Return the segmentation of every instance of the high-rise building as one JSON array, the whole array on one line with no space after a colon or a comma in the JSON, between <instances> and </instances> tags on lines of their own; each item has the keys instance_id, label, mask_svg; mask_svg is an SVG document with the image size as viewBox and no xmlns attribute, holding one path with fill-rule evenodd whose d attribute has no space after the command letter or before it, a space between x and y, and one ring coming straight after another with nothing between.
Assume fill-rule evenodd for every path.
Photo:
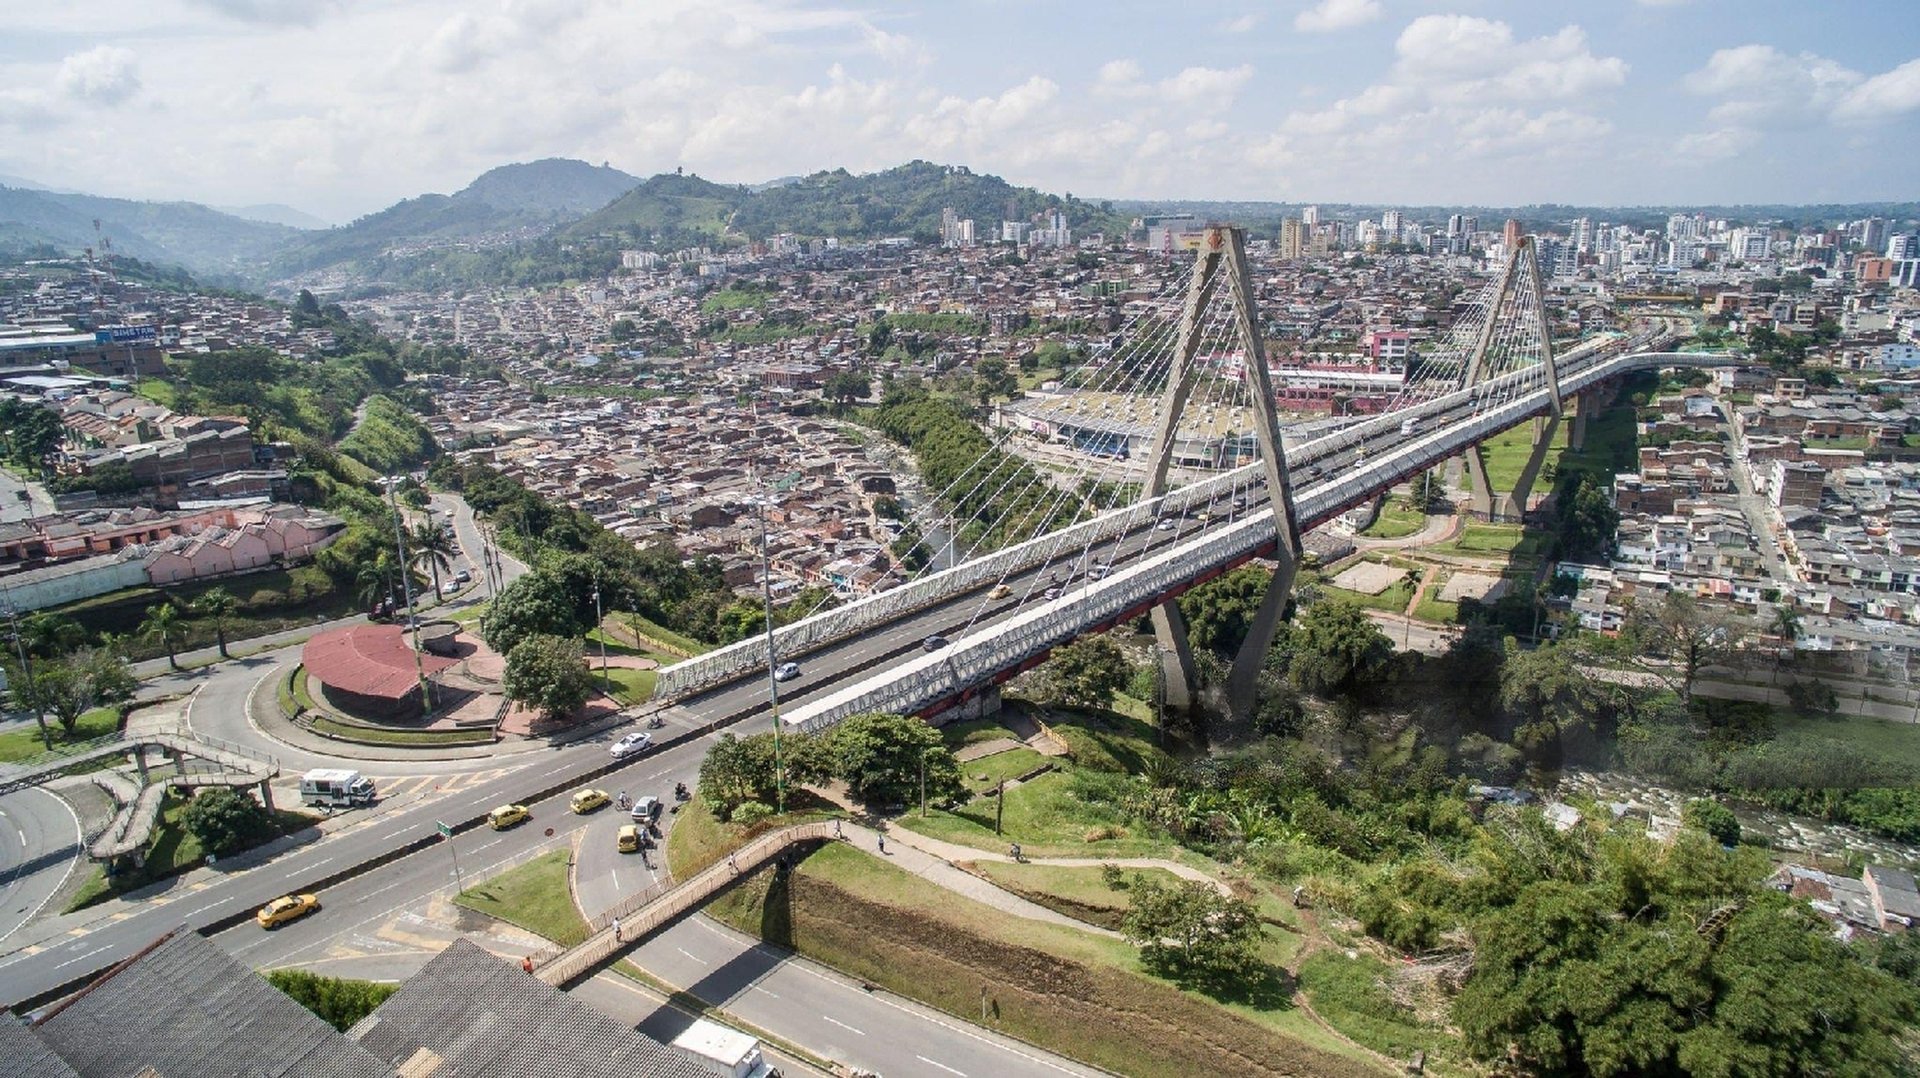
<instances>
[{"instance_id":1,"label":"high-rise building","mask_svg":"<svg viewBox=\"0 0 1920 1078\"><path fill-rule=\"evenodd\" d=\"M1577 252L1591 252L1594 247L1594 229L1592 219L1584 217L1573 219L1570 225L1569 243Z\"/></svg>"},{"instance_id":2,"label":"high-rise building","mask_svg":"<svg viewBox=\"0 0 1920 1078\"><path fill-rule=\"evenodd\" d=\"M1304 251L1304 241L1305 227L1301 219L1289 217L1282 220L1280 229L1278 255L1282 260L1292 260L1301 258Z\"/></svg>"},{"instance_id":3,"label":"high-rise building","mask_svg":"<svg viewBox=\"0 0 1920 1078\"><path fill-rule=\"evenodd\" d=\"M1886 257L1896 261L1920 258L1920 234L1902 234L1890 237L1887 244Z\"/></svg>"},{"instance_id":4,"label":"high-rise building","mask_svg":"<svg viewBox=\"0 0 1920 1078\"><path fill-rule=\"evenodd\" d=\"M1300 220L1310 228L1321 223L1320 209L1317 205L1303 206Z\"/></svg>"},{"instance_id":5,"label":"high-rise building","mask_svg":"<svg viewBox=\"0 0 1920 1078\"><path fill-rule=\"evenodd\" d=\"M1380 224L1380 243L1396 243L1401 241L1403 229L1403 213L1395 208L1383 212Z\"/></svg>"},{"instance_id":6,"label":"high-rise building","mask_svg":"<svg viewBox=\"0 0 1920 1078\"><path fill-rule=\"evenodd\" d=\"M1503 245L1509 254L1520 246L1523 238L1522 224L1516 219L1509 218L1504 222L1502 236Z\"/></svg>"},{"instance_id":7,"label":"high-rise building","mask_svg":"<svg viewBox=\"0 0 1920 1078\"><path fill-rule=\"evenodd\" d=\"M1865 251L1881 251L1887 242L1888 221L1884 218L1869 217L1852 223L1849 227L1849 238Z\"/></svg>"},{"instance_id":8,"label":"high-rise building","mask_svg":"<svg viewBox=\"0 0 1920 1078\"><path fill-rule=\"evenodd\" d=\"M1007 220L1002 222L1000 232L1000 237L1003 242L1023 243L1027 241L1029 231L1031 227L1027 221Z\"/></svg>"},{"instance_id":9,"label":"high-rise building","mask_svg":"<svg viewBox=\"0 0 1920 1078\"><path fill-rule=\"evenodd\" d=\"M1446 235L1450 237L1458 235L1465 231L1466 216L1459 214L1454 214L1449 216L1447 224Z\"/></svg>"}]
</instances>

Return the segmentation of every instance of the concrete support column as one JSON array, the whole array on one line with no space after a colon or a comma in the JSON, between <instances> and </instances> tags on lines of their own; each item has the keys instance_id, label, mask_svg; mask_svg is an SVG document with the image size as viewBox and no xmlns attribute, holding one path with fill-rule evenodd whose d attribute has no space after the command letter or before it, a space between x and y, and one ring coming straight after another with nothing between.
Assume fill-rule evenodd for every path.
<instances>
[{"instance_id":1,"label":"concrete support column","mask_svg":"<svg viewBox=\"0 0 1920 1078\"><path fill-rule=\"evenodd\" d=\"M1169 709L1184 710L1193 707L1197 676L1186 623L1176 601L1169 600L1155 607L1150 614L1161 668L1164 702Z\"/></svg>"},{"instance_id":2,"label":"concrete support column","mask_svg":"<svg viewBox=\"0 0 1920 1078\"><path fill-rule=\"evenodd\" d=\"M143 744L135 747L131 757L139 775L140 782L143 787L150 784L146 754L146 749Z\"/></svg>"},{"instance_id":3,"label":"concrete support column","mask_svg":"<svg viewBox=\"0 0 1920 1078\"><path fill-rule=\"evenodd\" d=\"M1496 509L1495 498L1487 474L1481 448L1477 445L1468 448L1461 458L1468 480L1468 511L1478 520L1493 520Z\"/></svg>"},{"instance_id":4,"label":"concrete support column","mask_svg":"<svg viewBox=\"0 0 1920 1078\"><path fill-rule=\"evenodd\" d=\"M1229 711L1237 721L1250 717L1257 703L1258 675L1271 647L1288 600L1297 570L1297 562L1290 550L1282 547L1278 553L1278 561L1261 606L1250 624L1248 634L1234 660L1228 679Z\"/></svg>"},{"instance_id":5,"label":"concrete support column","mask_svg":"<svg viewBox=\"0 0 1920 1078\"><path fill-rule=\"evenodd\" d=\"M273 812L275 808L270 782L264 778L258 783L259 795L264 808L269 812Z\"/></svg>"},{"instance_id":6,"label":"concrete support column","mask_svg":"<svg viewBox=\"0 0 1920 1078\"><path fill-rule=\"evenodd\" d=\"M1569 431L1568 449L1578 451L1584 449L1590 417L1600 406L1597 395L1590 391L1583 391L1576 396L1576 408Z\"/></svg>"},{"instance_id":7,"label":"concrete support column","mask_svg":"<svg viewBox=\"0 0 1920 1078\"><path fill-rule=\"evenodd\" d=\"M1512 492L1506 496L1505 503L1499 507L1503 519L1519 521L1524 518L1532 487L1556 436L1560 420L1556 414L1534 419L1534 436L1532 449Z\"/></svg>"}]
</instances>

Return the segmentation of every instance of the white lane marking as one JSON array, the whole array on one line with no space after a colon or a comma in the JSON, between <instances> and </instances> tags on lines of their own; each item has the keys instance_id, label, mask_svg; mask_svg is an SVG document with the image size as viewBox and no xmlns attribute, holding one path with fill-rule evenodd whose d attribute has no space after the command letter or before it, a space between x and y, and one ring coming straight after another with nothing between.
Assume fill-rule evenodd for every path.
<instances>
[{"instance_id":1,"label":"white lane marking","mask_svg":"<svg viewBox=\"0 0 1920 1078\"><path fill-rule=\"evenodd\" d=\"M760 992L772 998L777 999L781 997L776 993L772 992L757 984L749 985L752 990Z\"/></svg>"},{"instance_id":2,"label":"white lane marking","mask_svg":"<svg viewBox=\"0 0 1920 1078\"><path fill-rule=\"evenodd\" d=\"M59 883L32 911L28 912L23 920L5 933L0 933L1 942L35 920L50 901L60 893L80 860L78 850L70 859ZM73 821L76 843L84 842L84 833L78 813L66 799L43 789L38 791L51 798L68 812Z\"/></svg>"},{"instance_id":3,"label":"white lane marking","mask_svg":"<svg viewBox=\"0 0 1920 1078\"><path fill-rule=\"evenodd\" d=\"M51 968L56 970L83 960L92 956L111 949L111 945L97 948L79 955L65 962L60 963Z\"/></svg>"},{"instance_id":4,"label":"white lane marking","mask_svg":"<svg viewBox=\"0 0 1920 1078\"><path fill-rule=\"evenodd\" d=\"M922 1055L916 1055L916 1058L923 1062L952 1074L960 1076L960 1078L967 1078L966 1073L945 1065Z\"/></svg>"},{"instance_id":5,"label":"white lane marking","mask_svg":"<svg viewBox=\"0 0 1920 1078\"><path fill-rule=\"evenodd\" d=\"M676 950L697 963L704 965L709 964L706 960L702 959L683 948L676 947Z\"/></svg>"},{"instance_id":6,"label":"white lane marking","mask_svg":"<svg viewBox=\"0 0 1920 1078\"><path fill-rule=\"evenodd\" d=\"M828 1015L823 1014L822 1018L826 1021L855 1033L858 1035L865 1036L863 1031L839 1021Z\"/></svg>"},{"instance_id":7,"label":"white lane marking","mask_svg":"<svg viewBox=\"0 0 1920 1078\"><path fill-rule=\"evenodd\" d=\"M312 862L307 868L316 868L330 863L337 858L330 857Z\"/></svg>"},{"instance_id":8,"label":"white lane marking","mask_svg":"<svg viewBox=\"0 0 1920 1078\"><path fill-rule=\"evenodd\" d=\"M471 852L476 853L504 842L505 838L499 838L472 848Z\"/></svg>"}]
</instances>

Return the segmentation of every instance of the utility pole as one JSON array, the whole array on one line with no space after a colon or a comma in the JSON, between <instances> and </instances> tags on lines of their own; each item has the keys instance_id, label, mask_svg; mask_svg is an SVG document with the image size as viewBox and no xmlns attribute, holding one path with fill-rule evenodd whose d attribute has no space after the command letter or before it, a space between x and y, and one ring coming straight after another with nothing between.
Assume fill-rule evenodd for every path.
<instances>
[{"instance_id":1,"label":"utility pole","mask_svg":"<svg viewBox=\"0 0 1920 1078\"><path fill-rule=\"evenodd\" d=\"M766 646L776 774L776 813L784 814L784 767L781 743L782 721L779 710L779 697L770 574L770 560L766 505L767 498L763 495L760 501L760 526L759 543L761 559Z\"/></svg>"},{"instance_id":2,"label":"utility pole","mask_svg":"<svg viewBox=\"0 0 1920 1078\"><path fill-rule=\"evenodd\" d=\"M927 816L926 771L926 754L930 749L923 748L919 757L920 814L923 819Z\"/></svg>"},{"instance_id":3,"label":"utility pole","mask_svg":"<svg viewBox=\"0 0 1920 1078\"><path fill-rule=\"evenodd\" d=\"M602 605L598 566L595 570L595 583L593 594L596 610L595 630L599 638L602 681L606 684L611 695L608 668L606 635L603 625L605 619Z\"/></svg>"},{"instance_id":4,"label":"utility pole","mask_svg":"<svg viewBox=\"0 0 1920 1078\"><path fill-rule=\"evenodd\" d=\"M394 516L395 538L399 561L398 570L403 586L403 594L408 614L408 627L411 634L417 679L422 695L423 712L432 710L432 696L429 683L424 673L418 630L418 618L414 609L414 598L410 582L409 567L404 539L404 521L397 500L397 476L388 476L386 482L390 505Z\"/></svg>"},{"instance_id":5,"label":"utility pole","mask_svg":"<svg viewBox=\"0 0 1920 1078\"><path fill-rule=\"evenodd\" d=\"M9 631L15 645L23 681L30 682L33 676L31 664L19 629L17 612L9 599L0 605L0 611L8 621ZM45 713L36 700L34 708L37 723L43 742L43 746L49 753L52 749L50 734L45 721ZM19 690L15 689L14 694L17 698Z\"/></svg>"}]
</instances>

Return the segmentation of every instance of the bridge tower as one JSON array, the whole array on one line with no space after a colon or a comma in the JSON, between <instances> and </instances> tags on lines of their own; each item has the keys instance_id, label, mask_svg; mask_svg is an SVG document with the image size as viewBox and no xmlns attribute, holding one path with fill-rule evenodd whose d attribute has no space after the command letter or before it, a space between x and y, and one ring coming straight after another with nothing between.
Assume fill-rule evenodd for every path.
<instances>
[{"instance_id":1,"label":"bridge tower","mask_svg":"<svg viewBox=\"0 0 1920 1078\"><path fill-rule=\"evenodd\" d=\"M1511 491L1494 492L1488 476L1483 447L1477 444L1463 455L1471 493L1471 511L1482 520L1517 521L1523 518L1531 491L1555 437L1564 413L1539 267L1532 236L1527 236L1511 253L1502 271L1495 297L1463 369L1461 386L1468 389L1485 382L1495 367L1486 361L1501 321L1498 315L1511 298L1518 317L1533 321L1526 329L1536 333L1549 394L1549 414L1533 421L1533 439L1529 456Z\"/></svg>"},{"instance_id":2,"label":"bridge tower","mask_svg":"<svg viewBox=\"0 0 1920 1078\"><path fill-rule=\"evenodd\" d=\"M1277 563L1264 600L1233 663L1228 681L1229 703L1234 716L1249 715L1253 706L1256 677L1270 648L1298 566L1300 536L1257 314L1243 228L1214 226L1206 230L1199 248L1149 455L1142 500L1165 494L1177 427L1196 379L1193 361L1201 340L1202 314L1225 278L1244 355L1257 440L1278 538L1274 555ZM1153 608L1151 619L1160 648L1167 704L1178 709L1192 706L1196 675L1186 625L1176 602L1170 599Z\"/></svg>"}]
</instances>

